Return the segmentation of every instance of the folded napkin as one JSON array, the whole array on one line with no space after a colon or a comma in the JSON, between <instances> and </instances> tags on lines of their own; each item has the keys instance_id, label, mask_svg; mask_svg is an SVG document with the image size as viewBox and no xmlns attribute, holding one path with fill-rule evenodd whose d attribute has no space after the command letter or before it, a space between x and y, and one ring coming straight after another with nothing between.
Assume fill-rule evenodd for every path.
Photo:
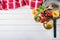
<instances>
[{"instance_id":1,"label":"folded napkin","mask_svg":"<svg viewBox=\"0 0 60 40\"><path fill-rule=\"evenodd\" d=\"M39 7L41 4L42 6L43 0L25 0L26 5L28 5L31 9L35 9Z\"/></svg>"},{"instance_id":2,"label":"folded napkin","mask_svg":"<svg viewBox=\"0 0 60 40\"><path fill-rule=\"evenodd\" d=\"M0 0L0 10L5 10L18 8L24 6L28 5L31 9L35 9L39 7L43 2L43 0Z\"/></svg>"}]
</instances>

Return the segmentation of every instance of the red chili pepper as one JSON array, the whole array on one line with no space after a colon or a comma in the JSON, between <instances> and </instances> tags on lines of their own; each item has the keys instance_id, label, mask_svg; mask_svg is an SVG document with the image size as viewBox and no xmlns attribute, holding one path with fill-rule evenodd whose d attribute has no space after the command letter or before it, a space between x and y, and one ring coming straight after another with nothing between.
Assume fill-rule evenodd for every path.
<instances>
[{"instance_id":1,"label":"red chili pepper","mask_svg":"<svg viewBox=\"0 0 60 40\"><path fill-rule=\"evenodd\" d=\"M40 21L42 23L45 21L42 17Z\"/></svg>"},{"instance_id":2,"label":"red chili pepper","mask_svg":"<svg viewBox=\"0 0 60 40\"><path fill-rule=\"evenodd\" d=\"M44 16L43 12L41 15L40 13L41 17L45 17Z\"/></svg>"}]
</instances>

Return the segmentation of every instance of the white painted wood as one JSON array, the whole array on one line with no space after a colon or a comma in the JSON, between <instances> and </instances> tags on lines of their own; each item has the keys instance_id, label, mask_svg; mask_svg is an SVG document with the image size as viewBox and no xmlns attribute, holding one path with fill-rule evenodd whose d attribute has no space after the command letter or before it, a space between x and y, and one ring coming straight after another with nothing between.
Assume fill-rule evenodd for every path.
<instances>
[{"instance_id":1,"label":"white painted wood","mask_svg":"<svg viewBox=\"0 0 60 40\"><path fill-rule=\"evenodd\" d=\"M0 11L0 40L55 40L53 37L53 28L52 30L48 30L48 31L44 29L42 24L40 23L36 23L33 18L31 11L32 10L28 8L30 7L20 7L22 8L11 10L6 11L4 10L5 11ZM60 22L59 24L60 20L58 20L57 23L57 38L55 39L60 40L60 24L59 26Z\"/></svg>"}]
</instances>

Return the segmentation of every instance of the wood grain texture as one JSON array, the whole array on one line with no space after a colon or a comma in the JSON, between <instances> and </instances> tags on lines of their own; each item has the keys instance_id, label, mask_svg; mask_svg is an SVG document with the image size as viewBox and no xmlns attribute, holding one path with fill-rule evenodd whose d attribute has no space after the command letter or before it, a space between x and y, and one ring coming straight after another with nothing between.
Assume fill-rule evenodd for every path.
<instances>
[{"instance_id":1,"label":"wood grain texture","mask_svg":"<svg viewBox=\"0 0 60 40\"><path fill-rule=\"evenodd\" d=\"M42 24L40 23L36 23L33 18L31 11L32 10L28 8L30 7L22 7L17 9L5 11L3 10L4 11L0 11L0 40L56 40L56 39L53 38L53 29L52 29L48 31L44 29ZM60 40L60 18L57 22L57 40L58 40Z\"/></svg>"}]
</instances>

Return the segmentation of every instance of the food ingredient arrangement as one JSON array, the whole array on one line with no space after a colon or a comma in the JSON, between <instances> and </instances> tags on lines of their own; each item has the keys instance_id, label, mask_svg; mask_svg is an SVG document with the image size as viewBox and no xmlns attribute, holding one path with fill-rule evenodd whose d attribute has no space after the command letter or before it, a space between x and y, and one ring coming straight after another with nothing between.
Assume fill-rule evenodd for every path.
<instances>
[{"instance_id":1,"label":"food ingredient arrangement","mask_svg":"<svg viewBox=\"0 0 60 40\"><path fill-rule=\"evenodd\" d=\"M22 6L26 6L26 5L30 7L32 9L32 13L34 17L34 20L37 22L43 23L43 27L48 30L52 29L53 27L54 29L54 36L56 39L56 20L60 18L60 4L59 6L60 0L0 0L0 10L5 10L18 8Z\"/></svg>"},{"instance_id":2,"label":"food ingredient arrangement","mask_svg":"<svg viewBox=\"0 0 60 40\"><path fill-rule=\"evenodd\" d=\"M52 28L55 29L53 30L54 31L54 38L56 38L56 26L57 24L56 24L56 20L60 18L60 5L58 5L59 2L58 2L59 0L56 1L54 0L54 1L51 1L52 0L48 1L46 0L47 1L42 4L42 5L40 5L40 7L37 8L37 9L34 9L32 10L32 13L34 17L34 19L36 22L43 23L43 27L48 30L52 29ZM45 4L44 6L43 4ZM46 5L47 5L47 6Z\"/></svg>"}]
</instances>

